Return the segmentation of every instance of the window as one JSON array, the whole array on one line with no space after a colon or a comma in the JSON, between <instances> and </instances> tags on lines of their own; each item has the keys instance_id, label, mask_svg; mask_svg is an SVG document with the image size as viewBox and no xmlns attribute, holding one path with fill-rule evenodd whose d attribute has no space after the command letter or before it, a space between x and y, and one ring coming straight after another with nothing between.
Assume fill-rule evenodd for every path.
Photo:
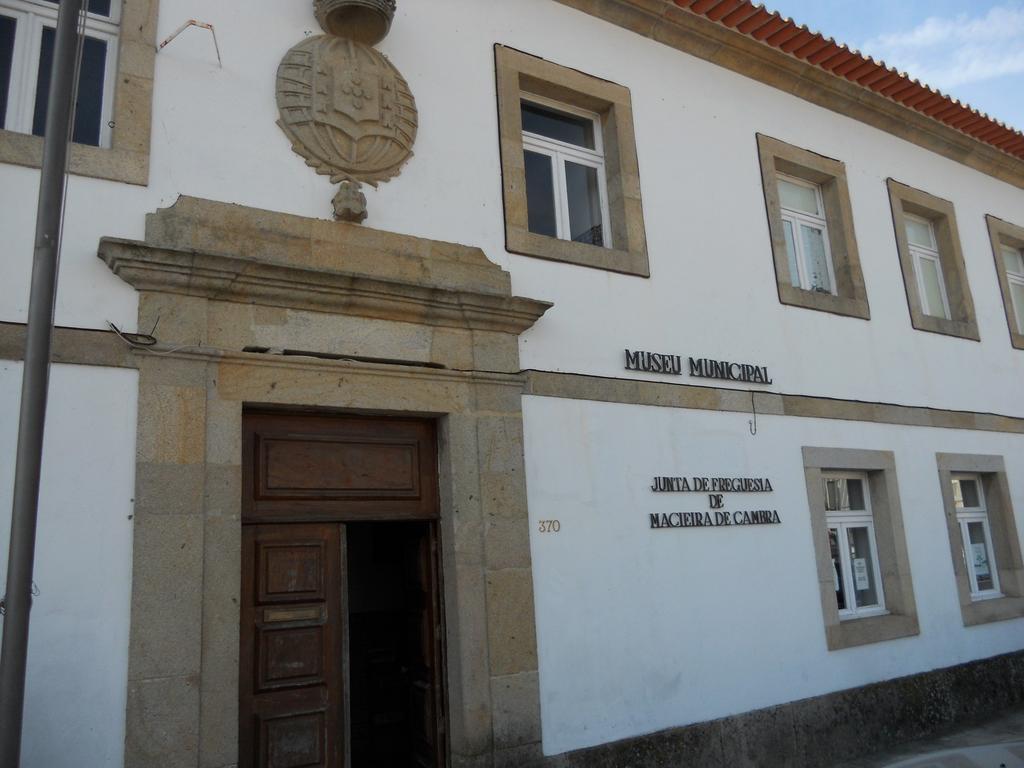
<instances>
[{"instance_id":1,"label":"window","mask_svg":"<svg viewBox=\"0 0 1024 768\"><path fill-rule=\"evenodd\" d=\"M759 134L757 140L779 300L785 304L866 319L871 316L859 260L844 165L840 162Z\"/></svg>"},{"instance_id":2,"label":"window","mask_svg":"<svg viewBox=\"0 0 1024 768\"><path fill-rule=\"evenodd\" d=\"M604 159L600 124L598 115L567 107L536 96L528 96L521 101L529 231L534 233L598 246L611 247L610 237L604 231L604 222L608 220Z\"/></svg>"},{"instance_id":3,"label":"window","mask_svg":"<svg viewBox=\"0 0 1024 768\"><path fill-rule=\"evenodd\" d=\"M923 217L907 214L904 216L908 246L913 260L914 271L922 309L925 314L946 319L950 318L949 305L942 273L942 266L933 224Z\"/></svg>"},{"instance_id":4,"label":"window","mask_svg":"<svg viewBox=\"0 0 1024 768\"><path fill-rule=\"evenodd\" d=\"M810 515L810 523L827 647L836 650L918 634L919 630L901 512L894 455L888 451L806 447L802 449Z\"/></svg>"},{"instance_id":5,"label":"window","mask_svg":"<svg viewBox=\"0 0 1024 768\"><path fill-rule=\"evenodd\" d=\"M974 340L980 339L958 234L953 205L949 202L889 179L888 183L898 252L913 328Z\"/></svg>"},{"instance_id":6,"label":"window","mask_svg":"<svg viewBox=\"0 0 1024 768\"><path fill-rule=\"evenodd\" d=\"M1024 333L1024 250L1004 246L1002 250L1004 266L1010 290L1011 299L1010 303L1018 333Z\"/></svg>"},{"instance_id":7,"label":"window","mask_svg":"<svg viewBox=\"0 0 1024 768\"><path fill-rule=\"evenodd\" d=\"M158 0L88 0L78 94L69 167L72 173L141 184L148 181L151 110ZM59 0L0 0L0 161L39 168L42 157L42 145Z\"/></svg>"},{"instance_id":8,"label":"window","mask_svg":"<svg viewBox=\"0 0 1024 768\"><path fill-rule=\"evenodd\" d=\"M0 5L0 20L5 30L2 36L0 87L4 109L2 128L40 136L44 133L58 3L51 0L1 0ZM118 30L119 8L109 0L88 0L73 138L78 143L109 147Z\"/></svg>"},{"instance_id":9,"label":"window","mask_svg":"<svg viewBox=\"0 0 1024 768\"><path fill-rule=\"evenodd\" d=\"M936 456L954 573L963 621L967 626L1024 616L1024 568L1003 458L999 456L940 453Z\"/></svg>"},{"instance_id":10,"label":"window","mask_svg":"<svg viewBox=\"0 0 1024 768\"><path fill-rule=\"evenodd\" d=\"M970 592L973 599L1000 596L997 573L994 562L990 528L980 477L976 475L952 475L951 482L954 505L961 535L962 547L961 551L969 578Z\"/></svg>"},{"instance_id":11,"label":"window","mask_svg":"<svg viewBox=\"0 0 1024 768\"><path fill-rule=\"evenodd\" d=\"M996 271L1002 295L1012 346L1018 349L1024 349L1024 227L1017 226L992 216L986 216L995 260Z\"/></svg>"},{"instance_id":12,"label":"window","mask_svg":"<svg viewBox=\"0 0 1024 768\"><path fill-rule=\"evenodd\" d=\"M825 497L825 512L829 549L835 577L835 592L838 612L841 619L877 615L884 612L885 605L878 565L877 549L867 487L867 475L862 473L836 474L823 474Z\"/></svg>"},{"instance_id":13,"label":"window","mask_svg":"<svg viewBox=\"0 0 1024 768\"><path fill-rule=\"evenodd\" d=\"M792 284L796 287L830 294L834 292L833 268L827 238L827 226L820 186L791 177L780 174L778 178L778 189L781 207L781 216L785 233L787 254Z\"/></svg>"},{"instance_id":14,"label":"window","mask_svg":"<svg viewBox=\"0 0 1024 768\"><path fill-rule=\"evenodd\" d=\"M644 277L650 276L641 202L638 165L633 129L629 89L500 45L495 48L506 243L509 252Z\"/></svg>"}]
</instances>

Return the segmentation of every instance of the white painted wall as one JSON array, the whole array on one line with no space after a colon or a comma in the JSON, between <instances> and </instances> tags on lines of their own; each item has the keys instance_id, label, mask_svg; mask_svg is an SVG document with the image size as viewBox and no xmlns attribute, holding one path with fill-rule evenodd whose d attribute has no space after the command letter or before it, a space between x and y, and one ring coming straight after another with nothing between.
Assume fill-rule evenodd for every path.
<instances>
[{"instance_id":1,"label":"white painted wall","mask_svg":"<svg viewBox=\"0 0 1024 768\"><path fill-rule=\"evenodd\" d=\"M53 367L44 449L34 581L38 587L31 618L22 755L24 768L114 768L123 764L130 600L137 372L60 364ZM0 528L0 584L5 584L22 364L0 360Z\"/></svg>"},{"instance_id":2,"label":"white painted wall","mask_svg":"<svg viewBox=\"0 0 1024 768\"><path fill-rule=\"evenodd\" d=\"M962 624L935 460L936 451L1004 455L1019 531L1024 529L1024 441L1020 436L795 418L759 416L757 436L749 435L746 415L531 397L524 398L525 448L537 616L544 751L553 754L679 725L701 721L1020 649L1024 618L968 628ZM826 646L801 451L805 445L894 451L920 630L919 636L830 652ZM653 475L770 477L775 490L770 494L725 494L726 510L777 508L783 524L734 528L650 530L648 513L708 510L705 494L652 493L650 487ZM541 519L560 519L560 533L539 533Z\"/></svg>"},{"instance_id":3,"label":"white painted wall","mask_svg":"<svg viewBox=\"0 0 1024 768\"><path fill-rule=\"evenodd\" d=\"M983 216L987 213L1024 223L1024 192L866 126L548 0L402 0L393 30L381 47L404 72L418 100L421 122L415 157L396 180L368 192L372 227L481 246L492 260L511 270L517 293L555 301L555 306L522 341L523 367L620 376L625 346L769 364L779 391L1024 415L1016 384L1024 378L1024 354L1011 348ZM329 218L333 187L306 167L275 124L274 75L283 52L316 28L309 2L161 0L160 38L191 17L215 24L225 65L218 69L209 33L191 28L157 56L151 184L145 188L76 177L70 187L58 323L104 329L107 318L134 327L135 295L93 256L100 235L141 237L144 213L169 204L181 193L310 216ZM505 253L492 50L497 41L622 84L632 90L652 279L629 277ZM868 322L778 304L755 142L756 131L845 161L872 317ZM884 181L889 176L954 202L982 339L980 344L911 329ZM7 276L0 288L0 320L21 320L25 315L37 172L6 165L0 169L0 226L7 235Z\"/></svg>"},{"instance_id":4,"label":"white painted wall","mask_svg":"<svg viewBox=\"0 0 1024 768\"><path fill-rule=\"evenodd\" d=\"M392 34L381 46L403 72L417 97L421 123L415 156L399 178L368 192L371 227L479 246L512 274L515 292L556 303L521 342L523 367L621 377L623 347L767 364L777 391L1023 415L1024 353L1011 349L983 218L986 212L1024 224L1024 192L873 129L547 0L402 0ZM746 416L530 400L526 406L531 518L559 516L565 525L559 537L534 537L546 749L556 751L1020 647L1020 622L963 630L959 623L931 455L936 449L1006 454L1019 509L1024 509L1021 443L1004 436L762 417L759 437L747 437ZM157 56L150 185L146 188L77 177L70 180L57 323L104 329L108 320L134 330L137 297L94 257L100 236L143 237L144 215L184 194L328 219L333 186L306 167L275 124L274 77L283 53L316 28L309 2L161 0L159 40L191 17L215 24L225 66L218 68L208 33L191 28ZM135 381L132 373L57 366L44 499L47 519L40 545L40 596L34 620L26 751L34 765L58 766L87 743L98 764L120 764L128 610ZM647 280L507 254L504 244L493 63L493 44L503 43L629 87L632 93L652 278ZM922 626L922 637L834 654L824 652L798 448L807 444L896 449ZM845 161L872 317L869 323L778 304L756 150L756 131ZM982 339L980 344L911 329L884 181L889 176L954 202ZM700 461L709 469L767 471L777 482L787 524L773 529L650 533L644 525L645 486L654 472L696 471ZM0 165L0 229L5 236L0 322L25 320L38 171ZM1 362L3 456L12 456L19 367ZM0 462L0 476L9 488L10 466ZM757 636L735 630L766 626Z\"/></svg>"}]
</instances>

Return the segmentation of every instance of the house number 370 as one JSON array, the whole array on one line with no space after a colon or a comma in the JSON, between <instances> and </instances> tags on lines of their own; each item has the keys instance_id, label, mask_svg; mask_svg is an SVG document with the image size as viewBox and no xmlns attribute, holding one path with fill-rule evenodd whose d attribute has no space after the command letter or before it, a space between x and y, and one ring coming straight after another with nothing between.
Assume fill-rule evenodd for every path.
<instances>
[{"instance_id":1,"label":"house number 370","mask_svg":"<svg viewBox=\"0 0 1024 768\"><path fill-rule=\"evenodd\" d=\"M560 521L556 519L551 520L539 520L539 531L542 533L556 533L560 531Z\"/></svg>"}]
</instances>

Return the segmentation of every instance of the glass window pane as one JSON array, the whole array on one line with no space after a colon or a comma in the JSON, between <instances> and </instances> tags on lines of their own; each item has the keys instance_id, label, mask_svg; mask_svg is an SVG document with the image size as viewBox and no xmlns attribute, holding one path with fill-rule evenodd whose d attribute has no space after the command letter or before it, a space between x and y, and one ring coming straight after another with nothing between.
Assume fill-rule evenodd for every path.
<instances>
[{"instance_id":1,"label":"glass window pane","mask_svg":"<svg viewBox=\"0 0 1024 768\"><path fill-rule=\"evenodd\" d=\"M815 215L820 215L815 188L800 185L783 179L779 179L779 194L781 205L785 208Z\"/></svg>"},{"instance_id":2,"label":"glass window pane","mask_svg":"<svg viewBox=\"0 0 1024 768\"><path fill-rule=\"evenodd\" d=\"M918 257L917 261L918 267L921 271L922 281L924 288L924 313L935 317L947 317L942 297L942 285L938 262L934 259Z\"/></svg>"},{"instance_id":3,"label":"glass window pane","mask_svg":"<svg viewBox=\"0 0 1024 768\"><path fill-rule=\"evenodd\" d=\"M826 504L826 511L865 511L863 480L857 478L830 478L825 480Z\"/></svg>"},{"instance_id":4,"label":"glass window pane","mask_svg":"<svg viewBox=\"0 0 1024 768\"><path fill-rule=\"evenodd\" d=\"M810 289L821 292L831 293L831 282L828 271L827 256L824 239L824 233L821 229L804 225L800 226L805 262L805 267Z\"/></svg>"},{"instance_id":5,"label":"glass window pane","mask_svg":"<svg viewBox=\"0 0 1024 768\"><path fill-rule=\"evenodd\" d=\"M602 246L604 244L597 169L566 161L565 167L570 225L570 238L574 241Z\"/></svg>"},{"instance_id":6,"label":"glass window pane","mask_svg":"<svg viewBox=\"0 0 1024 768\"><path fill-rule=\"evenodd\" d=\"M1002 251L1005 268L1008 273L1024 275L1024 256L1020 250L1008 247L1003 247Z\"/></svg>"},{"instance_id":7,"label":"glass window pane","mask_svg":"<svg viewBox=\"0 0 1024 768\"><path fill-rule=\"evenodd\" d=\"M555 208L554 180L551 157L536 152L524 151L527 194L528 218L528 228L533 233L555 237L557 233L557 224Z\"/></svg>"},{"instance_id":8,"label":"glass window pane","mask_svg":"<svg viewBox=\"0 0 1024 768\"><path fill-rule=\"evenodd\" d=\"M522 101L521 107L523 130L532 133L590 149L595 149L594 128L593 120L564 113L528 102Z\"/></svg>"},{"instance_id":9,"label":"glass window pane","mask_svg":"<svg viewBox=\"0 0 1024 768\"><path fill-rule=\"evenodd\" d=\"M111 14L111 0L88 0L87 7L89 12L95 14L109 17ZM48 0L46 1L60 5L60 0Z\"/></svg>"},{"instance_id":10,"label":"glass window pane","mask_svg":"<svg viewBox=\"0 0 1024 768\"><path fill-rule=\"evenodd\" d=\"M829 546L832 562L834 578L834 585L837 602L837 606L839 610L845 610L847 607L843 577L841 571L841 557L839 547L838 529L832 528L828 529Z\"/></svg>"},{"instance_id":11,"label":"glass window pane","mask_svg":"<svg viewBox=\"0 0 1024 768\"><path fill-rule=\"evenodd\" d=\"M869 529L865 526L847 527L848 541L854 586L854 598L855 606L859 608L874 606L879 604L874 568L874 554L870 545Z\"/></svg>"},{"instance_id":12,"label":"glass window pane","mask_svg":"<svg viewBox=\"0 0 1024 768\"><path fill-rule=\"evenodd\" d=\"M107 51L107 42L86 36L83 47L73 134L73 142L99 146L104 82ZM39 136L44 135L52 66L55 31L51 28L43 28L32 133Z\"/></svg>"},{"instance_id":13,"label":"glass window pane","mask_svg":"<svg viewBox=\"0 0 1024 768\"><path fill-rule=\"evenodd\" d=\"M7 109L16 28L17 24L16 19L5 16L0 16L0 128L6 125L5 117Z\"/></svg>"},{"instance_id":14,"label":"glass window pane","mask_svg":"<svg viewBox=\"0 0 1024 768\"><path fill-rule=\"evenodd\" d=\"M797 255L794 242L793 223L784 219L783 223L791 283L796 287L800 287L800 277L797 262Z\"/></svg>"},{"instance_id":15,"label":"glass window pane","mask_svg":"<svg viewBox=\"0 0 1024 768\"><path fill-rule=\"evenodd\" d=\"M1018 329L1019 333L1024 333L1024 283L1010 282L1011 300L1015 309Z\"/></svg>"},{"instance_id":16,"label":"glass window pane","mask_svg":"<svg viewBox=\"0 0 1024 768\"><path fill-rule=\"evenodd\" d=\"M906 225L906 233L908 241L912 244L918 245L933 249L935 247L932 226L929 222L914 218L906 217L905 221Z\"/></svg>"},{"instance_id":17,"label":"glass window pane","mask_svg":"<svg viewBox=\"0 0 1024 768\"><path fill-rule=\"evenodd\" d=\"M994 589L993 566L990 559L983 522L969 522L967 525L969 537L969 546L968 553L972 563L978 591Z\"/></svg>"},{"instance_id":18,"label":"glass window pane","mask_svg":"<svg viewBox=\"0 0 1024 768\"><path fill-rule=\"evenodd\" d=\"M958 508L976 508L980 507L980 499L976 480L967 478L961 478L954 481L954 494L955 506Z\"/></svg>"}]
</instances>

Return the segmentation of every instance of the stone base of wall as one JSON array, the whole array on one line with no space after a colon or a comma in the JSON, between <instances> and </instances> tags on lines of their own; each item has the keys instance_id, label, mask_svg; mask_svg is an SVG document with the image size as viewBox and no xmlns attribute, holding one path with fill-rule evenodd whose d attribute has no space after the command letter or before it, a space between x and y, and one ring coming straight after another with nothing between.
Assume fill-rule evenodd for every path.
<instances>
[{"instance_id":1,"label":"stone base of wall","mask_svg":"<svg viewBox=\"0 0 1024 768\"><path fill-rule=\"evenodd\" d=\"M686 766L697 768L772 768L825 768L900 744L987 719L1007 709L1024 704L1024 651L1008 654L812 698L547 758L540 764L548 768L662 768Z\"/></svg>"}]
</instances>

